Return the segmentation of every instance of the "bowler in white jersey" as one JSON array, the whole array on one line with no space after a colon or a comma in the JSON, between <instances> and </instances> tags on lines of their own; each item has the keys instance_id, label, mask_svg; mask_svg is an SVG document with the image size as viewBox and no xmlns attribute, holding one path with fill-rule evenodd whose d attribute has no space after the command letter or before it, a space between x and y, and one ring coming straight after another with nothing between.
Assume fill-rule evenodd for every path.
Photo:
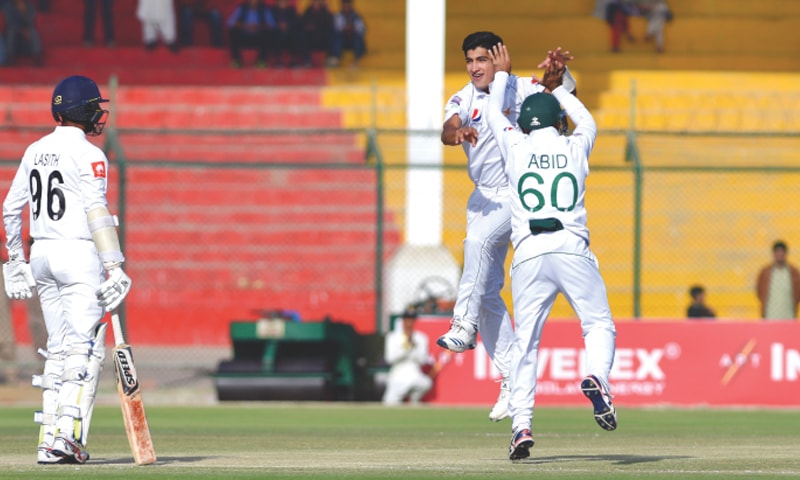
<instances>
[{"instance_id":1,"label":"bowler in white jersey","mask_svg":"<svg viewBox=\"0 0 800 480\"><path fill-rule=\"evenodd\" d=\"M510 222L511 214L504 159L485 118L490 86L495 74L489 50L503 40L492 32L479 31L468 35L462 43L470 82L448 100L445 109L445 120L441 136L442 142L447 145L461 145L466 153L469 177L476 186L467 203L467 222L462 276L458 287L451 329L437 340L437 345L454 352L462 352L476 347L476 335L479 330L485 348L502 378L499 397L488 417L493 421L499 421L508 416L510 349L513 336L513 329L507 308L500 294L505 280L505 261L508 250L511 228ZM544 91L544 87L534 79L511 75L504 89L503 112L511 122L515 122L524 99L531 94ZM559 49L551 53L539 67L555 62L561 65L572 57ZM567 73L567 81L574 89L574 79Z\"/></svg>"},{"instance_id":2,"label":"bowler in white jersey","mask_svg":"<svg viewBox=\"0 0 800 480\"><path fill-rule=\"evenodd\" d=\"M129 291L131 282L121 267L124 260L117 236L115 219L108 210L106 197L108 162L103 151L88 141L86 135L98 135L102 132L108 112L99 106L104 101L95 82L85 76L70 76L55 86L50 109L58 126L26 149L3 205L3 216L9 261L4 266L6 294L13 299L31 298L33 287L37 289L48 334L43 374L34 376L33 385L43 389L42 411L36 413L35 420L41 424L37 460L41 464L83 464L89 457L86 447L96 390L105 355L105 323L101 322L105 312L117 308ZM30 235L33 240L28 265L22 246L22 213L26 204L29 208Z\"/></svg>"},{"instance_id":3,"label":"bowler in white jersey","mask_svg":"<svg viewBox=\"0 0 800 480\"><path fill-rule=\"evenodd\" d=\"M595 421L607 431L617 428L616 414L609 392L608 376L614 360L616 331L609 307L606 288L595 257L590 249L584 202L586 177L589 173L588 157L595 141L597 130L593 117L580 101L560 84L560 75L548 75L554 84L548 86L552 93L538 93L526 98L517 119L519 130L502 114L503 98L492 91L488 113L489 125L504 155L511 194L512 228L511 241L515 250L511 270L512 293L516 326L512 351L510 414L512 419L512 438L508 453L511 460L525 459L534 443L531 430L537 375L538 351L544 326L557 295L562 292L579 318L586 351L586 376L581 383L582 392L592 403ZM497 70L494 87L501 92L509 77L510 61L505 45L497 45L492 52ZM565 112L576 126L572 135L566 136L559 132Z\"/></svg>"}]
</instances>

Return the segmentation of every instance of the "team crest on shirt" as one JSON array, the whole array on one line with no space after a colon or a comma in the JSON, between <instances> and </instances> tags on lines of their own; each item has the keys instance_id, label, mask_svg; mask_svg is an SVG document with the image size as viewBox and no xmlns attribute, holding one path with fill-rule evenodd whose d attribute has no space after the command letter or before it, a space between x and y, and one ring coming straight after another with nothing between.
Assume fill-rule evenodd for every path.
<instances>
[{"instance_id":1,"label":"team crest on shirt","mask_svg":"<svg viewBox=\"0 0 800 480\"><path fill-rule=\"evenodd\" d=\"M105 178L106 176L106 170L104 162L93 162L92 165L91 163L93 172L95 178Z\"/></svg>"},{"instance_id":2,"label":"team crest on shirt","mask_svg":"<svg viewBox=\"0 0 800 480\"><path fill-rule=\"evenodd\" d=\"M481 112L478 108L474 109L471 115L471 120L476 123L481 121L482 117Z\"/></svg>"},{"instance_id":3,"label":"team crest on shirt","mask_svg":"<svg viewBox=\"0 0 800 480\"><path fill-rule=\"evenodd\" d=\"M504 131L511 131L515 130L513 126L509 126L505 128Z\"/></svg>"}]
</instances>

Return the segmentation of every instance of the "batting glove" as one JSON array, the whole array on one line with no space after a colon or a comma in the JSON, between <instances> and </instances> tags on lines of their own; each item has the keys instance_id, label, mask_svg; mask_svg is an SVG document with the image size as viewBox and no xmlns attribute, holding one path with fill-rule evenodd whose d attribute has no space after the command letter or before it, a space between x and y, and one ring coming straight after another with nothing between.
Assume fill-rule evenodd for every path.
<instances>
[{"instance_id":1,"label":"batting glove","mask_svg":"<svg viewBox=\"0 0 800 480\"><path fill-rule=\"evenodd\" d=\"M131 278L123 271L121 267L118 267L108 270L108 279L100 285L100 288L95 292L98 299L98 304L108 312L118 308L129 292L131 287Z\"/></svg>"},{"instance_id":2,"label":"batting glove","mask_svg":"<svg viewBox=\"0 0 800 480\"><path fill-rule=\"evenodd\" d=\"M32 297L34 288L36 284L29 264L22 260L11 260L3 265L3 271L6 295L12 299L27 299Z\"/></svg>"}]
</instances>

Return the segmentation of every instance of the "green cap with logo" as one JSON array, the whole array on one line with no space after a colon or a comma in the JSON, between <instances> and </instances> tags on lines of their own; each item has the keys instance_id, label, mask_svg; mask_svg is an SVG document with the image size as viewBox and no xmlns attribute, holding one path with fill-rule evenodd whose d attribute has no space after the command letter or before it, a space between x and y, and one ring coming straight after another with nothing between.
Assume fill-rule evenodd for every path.
<instances>
[{"instance_id":1,"label":"green cap with logo","mask_svg":"<svg viewBox=\"0 0 800 480\"><path fill-rule=\"evenodd\" d=\"M530 131L547 127L554 126L561 117L562 111L559 101L550 93L542 92L528 96L522 104L517 123L523 131Z\"/></svg>"}]
</instances>

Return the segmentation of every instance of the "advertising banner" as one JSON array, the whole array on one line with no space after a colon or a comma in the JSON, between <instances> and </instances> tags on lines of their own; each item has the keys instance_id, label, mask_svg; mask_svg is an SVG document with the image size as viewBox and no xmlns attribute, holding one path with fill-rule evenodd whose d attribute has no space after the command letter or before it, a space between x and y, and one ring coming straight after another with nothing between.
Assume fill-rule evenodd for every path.
<instances>
[{"instance_id":1,"label":"advertising banner","mask_svg":"<svg viewBox=\"0 0 800 480\"><path fill-rule=\"evenodd\" d=\"M611 389L615 406L677 405L684 406L800 406L800 322L660 321L618 321L615 360L610 377ZM449 354L435 344L437 338L449 329L449 318L421 317L416 326L429 336L431 355L447 363L438 376L428 399L431 403L454 404L493 405L499 392L498 374L481 343L474 350L459 354ZM579 385L584 373L584 350L579 321L549 321L544 330L539 356L536 405L587 405L580 391Z\"/></svg>"}]
</instances>

